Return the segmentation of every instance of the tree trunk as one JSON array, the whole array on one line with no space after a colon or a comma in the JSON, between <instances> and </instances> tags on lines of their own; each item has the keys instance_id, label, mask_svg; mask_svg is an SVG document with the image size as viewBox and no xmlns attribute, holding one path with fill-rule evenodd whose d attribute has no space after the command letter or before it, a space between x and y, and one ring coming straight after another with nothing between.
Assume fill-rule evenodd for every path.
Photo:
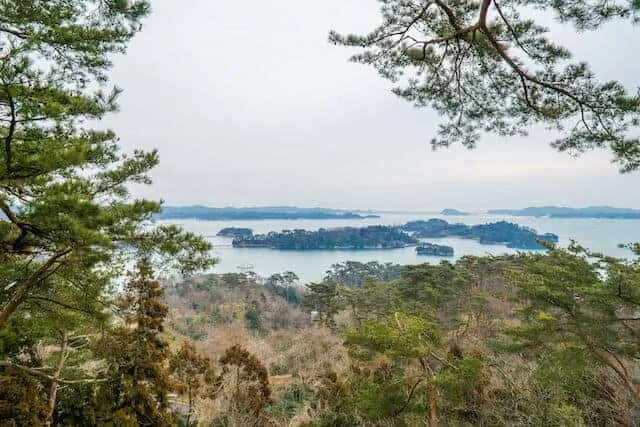
<instances>
[{"instance_id":1,"label":"tree trunk","mask_svg":"<svg viewBox=\"0 0 640 427\"><path fill-rule=\"evenodd\" d=\"M189 407L187 415L186 422L187 427L191 426L190 425L191 414L193 409L193 394L191 385L189 385L188 388L188 397Z\"/></svg>"},{"instance_id":2,"label":"tree trunk","mask_svg":"<svg viewBox=\"0 0 640 427\"><path fill-rule=\"evenodd\" d=\"M11 298L5 305L0 312L0 328L2 328L6 323L8 319L22 302L23 302L26 296L27 292L27 286L23 286L15 292Z\"/></svg>"},{"instance_id":3,"label":"tree trunk","mask_svg":"<svg viewBox=\"0 0 640 427\"><path fill-rule=\"evenodd\" d=\"M65 363L68 344L68 332L64 330L61 334L60 354L58 360L52 379L49 396L49 406L47 416L45 423L46 426L51 426L53 421L53 416L55 408L60 375Z\"/></svg>"},{"instance_id":4,"label":"tree trunk","mask_svg":"<svg viewBox=\"0 0 640 427\"><path fill-rule=\"evenodd\" d=\"M437 389L435 384L431 383L429 387L429 427L438 427L437 406Z\"/></svg>"}]
</instances>

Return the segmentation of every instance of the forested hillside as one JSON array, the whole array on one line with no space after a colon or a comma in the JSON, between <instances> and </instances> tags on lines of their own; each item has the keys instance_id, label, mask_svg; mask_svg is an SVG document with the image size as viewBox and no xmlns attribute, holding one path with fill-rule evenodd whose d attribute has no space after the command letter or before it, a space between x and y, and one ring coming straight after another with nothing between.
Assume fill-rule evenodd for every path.
<instances>
[{"instance_id":1,"label":"forested hillside","mask_svg":"<svg viewBox=\"0 0 640 427\"><path fill-rule=\"evenodd\" d=\"M636 286L630 282L640 271L609 259L590 263L578 247L568 251L555 249L546 254L495 257L466 257L457 262L403 267L400 278L386 281L371 277L360 284L334 282L330 274L325 281L300 288L291 272L262 280L251 275L206 276L168 287L170 338L178 343L183 339L193 340L202 354L222 354L237 344L252 354L269 375L270 401L261 403L257 415L263 425L419 425L423 423L453 425L635 425L640 419L640 409L637 391L638 324L640 320ZM242 376L240 390L234 388L237 378L227 383L212 382L216 392L193 403L202 425L246 425L256 402L249 396L255 383ZM210 366L220 374L225 373L224 363L212 361ZM609 279L601 278L601 268L608 270ZM352 262L354 272L363 268ZM348 277L343 266L341 277Z\"/></svg>"}]
</instances>

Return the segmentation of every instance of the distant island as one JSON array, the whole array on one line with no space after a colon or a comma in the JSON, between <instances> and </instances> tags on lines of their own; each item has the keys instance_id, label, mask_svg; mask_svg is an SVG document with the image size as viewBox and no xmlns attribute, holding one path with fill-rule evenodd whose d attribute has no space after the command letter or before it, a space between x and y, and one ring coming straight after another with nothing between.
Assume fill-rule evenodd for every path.
<instances>
[{"instance_id":1,"label":"distant island","mask_svg":"<svg viewBox=\"0 0 640 427\"><path fill-rule=\"evenodd\" d=\"M640 219L640 210L625 208L619 208L607 206L596 206L581 208L575 208L551 206L542 206L540 207L529 207L522 209L496 209L487 211L487 213L497 215L521 216L534 217L569 218L590 218L613 219Z\"/></svg>"},{"instance_id":2,"label":"distant island","mask_svg":"<svg viewBox=\"0 0 640 427\"><path fill-rule=\"evenodd\" d=\"M416 238L432 238L453 237L476 240L481 244L491 245L498 244L503 244L510 248L523 249L545 249L538 241L546 241L550 243L558 243L558 236L552 233L540 234L535 230L505 221L470 226L463 224L451 224L444 220L435 218L427 221L410 221L400 228Z\"/></svg>"},{"instance_id":3,"label":"distant island","mask_svg":"<svg viewBox=\"0 0 640 427\"><path fill-rule=\"evenodd\" d=\"M370 226L361 228L349 227L330 229L320 229L316 231L297 230L284 230L280 232L273 232L245 237L234 238L232 245L239 248L267 248L283 250L356 250L379 249L394 249L418 245L418 239L409 235L396 227L386 226Z\"/></svg>"},{"instance_id":4,"label":"distant island","mask_svg":"<svg viewBox=\"0 0 640 427\"><path fill-rule=\"evenodd\" d=\"M310 219L353 219L378 218L379 216L371 214L361 214L349 211L323 208L273 207L245 207L241 208L231 207L217 208L197 205L199 206L165 206L159 214L154 217L158 219L192 219L225 221L226 220L287 220Z\"/></svg>"},{"instance_id":5,"label":"distant island","mask_svg":"<svg viewBox=\"0 0 640 427\"><path fill-rule=\"evenodd\" d=\"M446 257L452 257L454 254L454 249L449 246L427 243L423 243L415 248L416 253L419 255L437 256Z\"/></svg>"},{"instance_id":6,"label":"distant island","mask_svg":"<svg viewBox=\"0 0 640 427\"><path fill-rule=\"evenodd\" d=\"M463 216L470 215L466 212L460 211L456 209L446 208L448 209L443 209L440 213L441 215L448 216Z\"/></svg>"},{"instance_id":7,"label":"distant island","mask_svg":"<svg viewBox=\"0 0 640 427\"><path fill-rule=\"evenodd\" d=\"M215 236L222 237L229 237L236 238L249 237L253 235L253 230L249 228L226 227L220 230Z\"/></svg>"}]
</instances>

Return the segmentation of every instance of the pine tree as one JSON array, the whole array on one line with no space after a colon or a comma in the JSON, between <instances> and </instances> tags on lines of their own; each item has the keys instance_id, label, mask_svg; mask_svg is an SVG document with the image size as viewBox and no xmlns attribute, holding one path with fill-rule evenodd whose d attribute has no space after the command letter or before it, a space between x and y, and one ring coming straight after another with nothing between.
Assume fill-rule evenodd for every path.
<instances>
[{"instance_id":1,"label":"pine tree","mask_svg":"<svg viewBox=\"0 0 640 427\"><path fill-rule=\"evenodd\" d=\"M235 345L227 348L218 362L223 366L223 370L218 379L220 383L227 374L234 373L234 389L232 393L232 405L234 410L241 413L250 415L256 426L271 425L265 411L267 407L271 402L271 396L272 392L270 388L268 370L257 357L239 345Z\"/></svg>"},{"instance_id":2,"label":"pine tree","mask_svg":"<svg viewBox=\"0 0 640 427\"><path fill-rule=\"evenodd\" d=\"M169 345L161 335L164 329L163 325L168 309L162 299L164 292L157 280L154 279L152 270L148 261L142 259L126 285L125 294L120 303L124 324L116 327L108 333L99 345L97 355L105 360L107 366L105 376L106 381L100 384L97 392L100 402L97 418L100 423L112 423L118 425L143 425L156 426L171 425L172 420L168 410L167 393L175 388L166 366L170 356Z\"/></svg>"},{"instance_id":3,"label":"pine tree","mask_svg":"<svg viewBox=\"0 0 640 427\"><path fill-rule=\"evenodd\" d=\"M82 366L94 356L89 347L92 339L100 330L108 318L105 312L106 305L102 298L91 299L91 295L78 296L76 301L66 295L58 295L59 300L52 302L45 298L32 299L26 306L34 307L27 315L13 316L4 328L0 330L0 353L4 357L0 361L0 382L13 385L9 394L0 393L0 419L11 420L21 424L15 411L3 409L2 401L11 406L25 410L23 416L30 412L32 423L49 425L53 423L60 389L92 384L96 382L96 373L86 369ZM21 396L31 396L29 402L23 402ZM40 407L47 407L46 411L40 411ZM49 348L49 352L43 353L45 347ZM26 313L23 307L18 313ZM61 301L73 301L68 304ZM28 390L35 390L34 395Z\"/></svg>"},{"instance_id":4,"label":"pine tree","mask_svg":"<svg viewBox=\"0 0 640 427\"><path fill-rule=\"evenodd\" d=\"M40 394L41 402L19 406L35 408L31 419L42 419L38 408L43 401L50 419L59 384L92 379L74 368L80 353L78 335L93 334L96 326L105 321L104 313L110 304L109 294L127 262L144 255L168 268L188 273L211 264L207 241L173 226L155 227L151 216L160 210L160 203L131 197L130 184L150 184L149 171L159 162L156 151L123 153L113 131L92 129L89 125L118 110L117 98L121 90L107 82L113 56L125 52L128 43L140 29L151 8L146 0L36 0L30 1L0 0L0 215L0 382L25 385L24 393L11 392L7 398ZM37 354L37 346L51 345L60 349L51 360L25 359L22 354ZM33 378L14 381L16 371ZM66 332L70 341L59 340Z\"/></svg>"},{"instance_id":5,"label":"pine tree","mask_svg":"<svg viewBox=\"0 0 640 427\"><path fill-rule=\"evenodd\" d=\"M124 52L128 41L141 29L141 21L149 13L149 3L143 0L29 1L2 0L0 4L0 142L0 239L0 328L4 328L9 318L23 305L26 312L37 309L31 303L35 300L71 304L60 297L74 295L97 299L111 278L120 273L124 259L141 250L167 255L163 264L187 272L210 264L209 246L204 240L173 227L151 227L151 215L159 211L160 203L131 198L128 187L132 183L147 184L151 182L148 173L158 162L157 152L137 150L130 154L121 152L116 135L112 131L91 129L87 125L117 110L116 99L121 89L108 87L107 80L113 54Z\"/></svg>"},{"instance_id":6,"label":"pine tree","mask_svg":"<svg viewBox=\"0 0 640 427\"><path fill-rule=\"evenodd\" d=\"M348 333L346 337L352 353L358 359L377 361L372 370L359 370L361 377L355 384L355 404L370 420L395 419L407 412L425 415L430 426L437 426L440 421L440 415L446 408L451 420L478 422L477 412L482 389L486 383L484 379L484 361L476 354L463 355L459 350L452 351L443 343L443 332L437 323L423 314L419 317L397 312L384 319L366 322Z\"/></svg>"},{"instance_id":7,"label":"pine tree","mask_svg":"<svg viewBox=\"0 0 640 427\"><path fill-rule=\"evenodd\" d=\"M518 287L518 299L524 303L518 312L523 322L521 326L510 328L506 331L515 341L512 349L554 368L562 367L567 372L572 372L573 381L565 381L558 374L558 385L570 393L580 394L584 385L575 380L591 381L599 369L606 369L619 380L621 386L640 408L640 385L635 373L640 355L640 280L640 261L626 262L597 254L590 253L580 246L573 244L567 249L551 248L548 254L525 256L521 258L522 267L510 272L510 278Z\"/></svg>"},{"instance_id":8,"label":"pine tree","mask_svg":"<svg viewBox=\"0 0 640 427\"><path fill-rule=\"evenodd\" d=\"M445 118L431 142L434 148L459 143L472 149L484 133L490 132L502 136L525 135L532 125L541 124L561 133L551 143L557 150L576 153L595 148L607 148L623 172L640 169L640 141L637 136L640 95L634 90L628 90L620 81L600 81L586 63L575 60L569 50L549 37L551 30L541 23L541 18L531 19L531 9L541 10L575 31L599 31L606 23L627 21L637 24L640 7L637 1L611 2L603 0L541 2L537 1L484 0L476 2L444 0L381 0L381 24L364 35L330 33L330 42L360 49L351 59L356 62L373 66L383 78L395 83L394 93L419 107L430 107Z\"/></svg>"},{"instance_id":9,"label":"pine tree","mask_svg":"<svg viewBox=\"0 0 640 427\"><path fill-rule=\"evenodd\" d=\"M212 363L210 359L197 353L195 346L191 342L185 341L179 350L171 357L169 365L169 371L177 383L179 391L186 393L188 401L188 411L185 420L185 426L190 426L194 415L194 407L195 399L201 394L210 397L213 393L213 388L215 381Z\"/></svg>"},{"instance_id":10,"label":"pine tree","mask_svg":"<svg viewBox=\"0 0 640 427\"><path fill-rule=\"evenodd\" d=\"M302 300L302 306L310 310L317 311L318 319L324 324L331 327L335 326L334 316L345 307L345 302L339 286L335 283L312 283L307 285L309 292Z\"/></svg>"}]
</instances>

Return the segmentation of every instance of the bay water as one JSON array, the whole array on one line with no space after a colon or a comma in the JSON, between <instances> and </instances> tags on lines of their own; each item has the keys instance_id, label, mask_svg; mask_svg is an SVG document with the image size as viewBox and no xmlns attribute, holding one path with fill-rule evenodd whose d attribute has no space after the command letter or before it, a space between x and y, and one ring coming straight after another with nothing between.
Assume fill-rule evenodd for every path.
<instances>
[{"instance_id":1,"label":"bay water","mask_svg":"<svg viewBox=\"0 0 640 427\"><path fill-rule=\"evenodd\" d=\"M213 255L218 258L218 263L210 272L221 273L252 271L263 277L289 270L295 272L303 283L320 281L332 264L347 261L358 261L362 262L377 261L383 263L389 262L403 265L440 262L443 258L417 255L414 247L385 250L325 250L285 251L262 248L232 248L230 238L216 237L217 232L226 227L244 227L253 229L254 233L299 229L313 230L348 226L353 227L362 227L370 225L401 225L409 221L440 218L450 222L471 225L494 222L504 220L533 228L540 233L552 232L558 235L560 246L566 246L573 240L591 250L626 259L632 255L629 251L618 247L621 243L640 242L640 220L550 218L546 217L514 217L483 214L459 216L443 216L438 214L420 213L387 214L382 213L379 218L371 218L340 220L270 220L226 221L182 220L160 221L179 225L185 229L202 235L213 244ZM426 241L453 247L455 256L447 259L454 260L466 255L495 255L518 252L503 245L482 245L475 241L455 238L425 239Z\"/></svg>"}]
</instances>

